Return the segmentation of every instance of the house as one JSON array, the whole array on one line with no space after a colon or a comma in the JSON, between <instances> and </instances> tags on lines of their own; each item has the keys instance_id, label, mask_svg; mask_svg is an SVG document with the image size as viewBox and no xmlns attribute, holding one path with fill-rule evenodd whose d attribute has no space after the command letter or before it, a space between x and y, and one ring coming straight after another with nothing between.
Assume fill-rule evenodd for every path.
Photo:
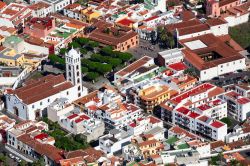
<instances>
[{"instance_id":1,"label":"house","mask_svg":"<svg viewBox=\"0 0 250 166\"><path fill-rule=\"evenodd\" d=\"M41 18L37 17L33 17L32 19L26 22L25 22L24 26L24 30L23 31L31 36L38 38L44 38L55 29L55 19L48 17Z\"/></svg>"},{"instance_id":2,"label":"house","mask_svg":"<svg viewBox=\"0 0 250 166\"><path fill-rule=\"evenodd\" d=\"M10 130L15 124L17 122L13 119L12 119L5 115L0 115L0 142L6 142L7 140L7 131Z\"/></svg>"},{"instance_id":3,"label":"house","mask_svg":"<svg viewBox=\"0 0 250 166\"><path fill-rule=\"evenodd\" d=\"M52 11L53 13L63 10L63 8L70 4L76 2L73 0L74 1L68 0L31 0L31 3L35 3L42 2L47 4L51 6L52 6Z\"/></svg>"},{"instance_id":4,"label":"house","mask_svg":"<svg viewBox=\"0 0 250 166\"><path fill-rule=\"evenodd\" d=\"M46 17L50 14L51 14L53 10L52 5L49 4L41 1L38 2L33 4L32 3L29 7L29 9L32 10L32 17L37 17L41 18Z\"/></svg>"},{"instance_id":5,"label":"house","mask_svg":"<svg viewBox=\"0 0 250 166\"><path fill-rule=\"evenodd\" d=\"M183 53L182 53L181 49L177 48L174 49L166 50L158 53L157 60L158 65L163 66L168 66L170 64L181 62L183 61L184 57Z\"/></svg>"},{"instance_id":6,"label":"house","mask_svg":"<svg viewBox=\"0 0 250 166\"><path fill-rule=\"evenodd\" d=\"M230 27L238 25L244 23L248 22L250 13L249 10L250 6L250 2L246 2L241 5L232 7L226 10L226 13L222 14L221 17L228 22L228 26Z\"/></svg>"},{"instance_id":7,"label":"house","mask_svg":"<svg viewBox=\"0 0 250 166\"><path fill-rule=\"evenodd\" d=\"M12 67L16 67L20 66L19 67L23 66L24 62L24 56L23 54L19 54L13 49L2 47L0 49L0 62L6 64L8 66Z\"/></svg>"},{"instance_id":8,"label":"house","mask_svg":"<svg viewBox=\"0 0 250 166\"><path fill-rule=\"evenodd\" d=\"M250 98L246 97L243 96L234 91L229 91L223 95L223 99L227 102L228 106L228 110L230 115L234 118L239 121L243 121L249 117L250 111Z\"/></svg>"},{"instance_id":9,"label":"house","mask_svg":"<svg viewBox=\"0 0 250 166\"><path fill-rule=\"evenodd\" d=\"M150 134L152 136L156 139L159 140L163 140L164 138L164 132L163 121L151 115L149 115L149 116L141 118L139 118L135 120L127 126L126 125L126 130L132 135L137 136L141 134L146 134L146 135Z\"/></svg>"},{"instance_id":10,"label":"house","mask_svg":"<svg viewBox=\"0 0 250 166\"><path fill-rule=\"evenodd\" d=\"M212 17L218 17L225 12L226 12L226 10L239 5L241 4L241 1L239 0L222 0L218 1L214 0L208 0L206 4L206 15Z\"/></svg>"},{"instance_id":11,"label":"house","mask_svg":"<svg viewBox=\"0 0 250 166\"><path fill-rule=\"evenodd\" d=\"M24 21L28 19L31 15L31 11L27 6L20 4L14 3L10 3L9 5L2 10L0 12L0 26L4 26L13 28L17 28L18 30L22 29L22 28Z\"/></svg>"},{"instance_id":12,"label":"house","mask_svg":"<svg viewBox=\"0 0 250 166\"><path fill-rule=\"evenodd\" d=\"M66 152L64 154L65 159L60 160L60 162L61 166L75 165L80 164L90 164L94 165L98 164L98 162L102 157L103 159L104 153L100 150L96 150L93 148L88 148L84 150L78 150Z\"/></svg>"},{"instance_id":13,"label":"house","mask_svg":"<svg viewBox=\"0 0 250 166\"><path fill-rule=\"evenodd\" d=\"M229 143L237 141L244 139L245 139L249 138L250 134L250 127L249 118L241 125L237 125L234 127L232 132L228 133L225 139L226 142Z\"/></svg>"},{"instance_id":14,"label":"house","mask_svg":"<svg viewBox=\"0 0 250 166\"><path fill-rule=\"evenodd\" d=\"M102 136L104 132L105 128L103 121L100 120L89 116L84 113L81 112L79 108L74 106L74 104L70 104L66 98L59 98L49 105L47 109L48 115L48 119L49 119L54 122L58 122L59 125L64 129L76 135L77 134L83 134L88 142L98 139L98 137Z\"/></svg>"},{"instance_id":15,"label":"house","mask_svg":"<svg viewBox=\"0 0 250 166\"><path fill-rule=\"evenodd\" d=\"M91 8L88 8L81 10L81 13L84 17L88 23L93 23L93 19L97 19L102 15L100 13L96 11Z\"/></svg>"},{"instance_id":16,"label":"house","mask_svg":"<svg viewBox=\"0 0 250 166\"><path fill-rule=\"evenodd\" d=\"M224 41L217 37L211 34L207 34L202 36L194 37L189 39L181 40L180 42L186 49L182 50L184 56L184 60L188 66L193 67L199 77L200 81L210 80L211 79L227 73L233 72L239 69L246 69L245 59L242 55L237 52L233 47L228 46Z\"/></svg>"},{"instance_id":17,"label":"house","mask_svg":"<svg viewBox=\"0 0 250 166\"><path fill-rule=\"evenodd\" d=\"M58 76L48 75L36 80L31 80L26 82L23 87L19 88L15 90L10 90L5 94L6 99L6 103L7 111L15 115L21 119L26 120L34 120L37 118L42 117L44 113L44 109L45 109L54 101L58 98L63 96L69 99L69 103L87 94L87 88L83 87L82 86L81 73L80 66L80 54L72 48L66 55L66 67L67 75L66 80L63 75L56 75Z\"/></svg>"},{"instance_id":18,"label":"house","mask_svg":"<svg viewBox=\"0 0 250 166\"><path fill-rule=\"evenodd\" d=\"M63 118L62 116L60 119L60 121L58 121L59 125L71 133L76 134L82 134L86 137L86 141L88 141L89 142L97 139L104 134L105 127L103 122L100 120L92 118L88 116L84 113L77 113L74 112L66 114Z\"/></svg>"},{"instance_id":19,"label":"house","mask_svg":"<svg viewBox=\"0 0 250 166\"><path fill-rule=\"evenodd\" d=\"M141 153L143 157L143 158L147 158L153 155L160 154L160 153L164 148L164 146L161 141L156 140L152 135L146 135L142 134L142 135L132 138L131 143L138 148L138 149Z\"/></svg>"},{"instance_id":20,"label":"house","mask_svg":"<svg viewBox=\"0 0 250 166\"><path fill-rule=\"evenodd\" d=\"M80 4L74 3L72 4L70 4L63 8L63 14L68 17L78 20L83 21L85 20L85 16L82 14L82 10L84 9Z\"/></svg>"},{"instance_id":21,"label":"house","mask_svg":"<svg viewBox=\"0 0 250 166\"><path fill-rule=\"evenodd\" d=\"M159 67L156 66L152 57L145 56L143 57L129 65L114 74L114 84L119 87L123 87L131 82L139 82L140 78L143 78L147 75L150 75L150 73L155 73ZM145 79L141 79L143 80Z\"/></svg>"},{"instance_id":22,"label":"house","mask_svg":"<svg viewBox=\"0 0 250 166\"><path fill-rule=\"evenodd\" d=\"M110 154L110 155L115 153L121 151L123 147L130 143L132 136L133 135L129 135L126 131L123 130L113 129L109 131L109 133L99 138L99 145L101 150L106 154Z\"/></svg>"},{"instance_id":23,"label":"house","mask_svg":"<svg viewBox=\"0 0 250 166\"><path fill-rule=\"evenodd\" d=\"M137 46L139 43L139 38L136 32L135 32L130 28L125 27L117 28L113 25L113 24L102 21L98 21L98 22L93 24L92 26L96 28L86 36L93 41L96 41L106 46L112 46L114 49L115 50L124 52L130 48Z\"/></svg>"},{"instance_id":24,"label":"house","mask_svg":"<svg viewBox=\"0 0 250 166\"><path fill-rule=\"evenodd\" d=\"M127 126L127 124L132 122L138 118L142 117L142 109L135 105L136 104L128 103L123 103L120 101L110 101L112 102L99 106L97 109L94 116L98 118L103 120L105 123L106 127L117 128L115 129L120 129L126 126Z\"/></svg>"},{"instance_id":25,"label":"house","mask_svg":"<svg viewBox=\"0 0 250 166\"><path fill-rule=\"evenodd\" d=\"M23 121L15 126L7 132L7 143L6 148L10 147L20 151L23 153L36 160L40 158L43 158L45 163L49 165L57 165L59 164L59 160L63 159L63 151L59 149L52 145L55 143L55 139L42 132L43 130L47 131L48 129L48 125L42 121L38 122L28 121Z\"/></svg>"}]
</instances>

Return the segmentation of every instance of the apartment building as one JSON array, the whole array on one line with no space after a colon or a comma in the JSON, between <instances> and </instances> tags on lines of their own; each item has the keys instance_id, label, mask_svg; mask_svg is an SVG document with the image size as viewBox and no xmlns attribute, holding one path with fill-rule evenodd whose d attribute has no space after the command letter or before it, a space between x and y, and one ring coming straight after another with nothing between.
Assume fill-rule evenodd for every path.
<instances>
[{"instance_id":1,"label":"apartment building","mask_svg":"<svg viewBox=\"0 0 250 166\"><path fill-rule=\"evenodd\" d=\"M234 91L229 91L231 92L228 92L223 95L223 98L226 102L227 101L228 110L230 115L234 117L235 119L239 121L243 121L249 117L250 111L250 99L247 97L245 97Z\"/></svg>"},{"instance_id":2,"label":"apartment building","mask_svg":"<svg viewBox=\"0 0 250 166\"><path fill-rule=\"evenodd\" d=\"M53 9L51 5L47 3L41 1L36 3L35 3L29 6L29 9L33 10L32 11L32 15L33 17L37 17L41 18L46 17L50 14L52 13Z\"/></svg>"}]
</instances>

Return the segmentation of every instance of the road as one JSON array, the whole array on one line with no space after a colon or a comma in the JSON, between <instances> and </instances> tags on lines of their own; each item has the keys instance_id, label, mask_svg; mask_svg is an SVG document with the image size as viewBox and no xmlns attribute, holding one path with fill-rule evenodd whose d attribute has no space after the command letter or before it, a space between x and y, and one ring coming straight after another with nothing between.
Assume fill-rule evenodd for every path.
<instances>
[{"instance_id":1,"label":"road","mask_svg":"<svg viewBox=\"0 0 250 166\"><path fill-rule=\"evenodd\" d=\"M8 156L9 152L5 147L4 144L0 143L0 154L2 154L6 155L7 159L7 161L8 165L12 166L16 166L19 164L14 160L12 159Z\"/></svg>"},{"instance_id":2,"label":"road","mask_svg":"<svg viewBox=\"0 0 250 166\"><path fill-rule=\"evenodd\" d=\"M250 71L244 71L236 73L231 73L223 75L223 76L216 80L210 80L209 82L216 85L220 86L224 86L232 84L238 83L238 81L243 81L244 77L248 76L249 78L250 76Z\"/></svg>"}]
</instances>

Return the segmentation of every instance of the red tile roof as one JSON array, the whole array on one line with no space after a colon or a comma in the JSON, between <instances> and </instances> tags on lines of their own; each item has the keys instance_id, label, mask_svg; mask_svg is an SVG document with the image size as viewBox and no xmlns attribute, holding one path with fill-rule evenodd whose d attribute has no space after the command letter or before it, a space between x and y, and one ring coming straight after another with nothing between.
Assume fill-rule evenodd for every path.
<instances>
[{"instance_id":1,"label":"red tile roof","mask_svg":"<svg viewBox=\"0 0 250 166\"><path fill-rule=\"evenodd\" d=\"M150 123L154 124L157 123L161 122L161 120L155 117L151 116L149 117L150 119Z\"/></svg>"},{"instance_id":2,"label":"red tile roof","mask_svg":"<svg viewBox=\"0 0 250 166\"><path fill-rule=\"evenodd\" d=\"M75 118L79 116L77 114L73 114L69 116L66 118L70 119L70 120Z\"/></svg>"},{"instance_id":3,"label":"red tile roof","mask_svg":"<svg viewBox=\"0 0 250 166\"><path fill-rule=\"evenodd\" d=\"M204 111L211 108L209 105L205 104L203 105L202 105L198 107L196 107L202 111Z\"/></svg>"},{"instance_id":4,"label":"red tile roof","mask_svg":"<svg viewBox=\"0 0 250 166\"><path fill-rule=\"evenodd\" d=\"M173 69L177 71L181 71L187 69L188 68L184 63L180 62L172 64L171 63L168 67Z\"/></svg>"},{"instance_id":5,"label":"red tile roof","mask_svg":"<svg viewBox=\"0 0 250 166\"><path fill-rule=\"evenodd\" d=\"M187 98L190 96L204 92L210 90L208 89L212 89L214 86L215 88L215 86L208 83L203 83L205 84L202 84L190 90L179 95L172 99L174 101L178 103Z\"/></svg>"},{"instance_id":6,"label":"red tile roof","mask_svg":"<svg viewBox=\"0 0 250 166\"><path fill-rule=\"evenodd\" d=\"M193 112L191 112L188 116L194 119L198 117L199 115L200 117L200 114Z\"/></svg>"},{"instance_id":7,"label":"red tile roof","mask_svg":"<svg viewBox=\"0 0 250 166\"><path fill-rule=\"evenodd\" d=\"M209 19L205 22L210 26L215 26L223 24L227 24L227 22L219 18L211 18L213 19Z\"/></svg>"},{"instance_id":8,"label":"red tile roof","mask_svg":"<svg viewBox=\"0 0 250 166\"><path fill-rule=\"evenodd\" d=\"M238 103L244 105L242 104L246 104L250 102L250 99L245 97L243 97L237 100Z\"/></svg>"},{"instance_id":9,"label":"red tile roof","mask_svg":"<svg viewBox=\"0 0 250 166\"><path fill-rule=\"evenodd\" d=\"M129 19L125 18L120 20L116 23L118 23L126 26L130 26L130 25L135 23L135 22Z\"/></svg>"},{"instance_id":10,"label":"red tile roof","mask_svg":"<svg viewBox=\"0 0 250 166\"><path fill-rule=\"evenodd\" d=\"M222 124L224 123L217 121L215 121L211 123L211 127L212 126L216 128L219 128L225 125L226 124Z\"/></svg>"},{"instance_id":11,"label":"red tile roof","mask_svg":"<svg viewBox=\"0 0 250 166\"><path fill-rule=\"evenodd\" d=\"M144 20L146 22L148 22L155 19L159 17L160 16L155 15L155 16L150 17Z\"/></svg>"},{"instance_id":12,"label":"red tile roof","mask_svg":"<svg viewBox=\"0 0 250 166\"><path fill-rule=\"evenodd\" d=\"M80 115L80 117L75 120L75 123L78 123L84 120L89 120L91 118L86 115Z\"/></svg>"},{"instance_id":13,"label":"red tile roof","mask_svg":"<svg viewBox=\"0 0 250 166\"><path fill-rule=\"evenodd\" d=\"M187 115L190 111L190 110L184 107L181 107L175 110L185 115Z\"/></svg>"}]
</instances>

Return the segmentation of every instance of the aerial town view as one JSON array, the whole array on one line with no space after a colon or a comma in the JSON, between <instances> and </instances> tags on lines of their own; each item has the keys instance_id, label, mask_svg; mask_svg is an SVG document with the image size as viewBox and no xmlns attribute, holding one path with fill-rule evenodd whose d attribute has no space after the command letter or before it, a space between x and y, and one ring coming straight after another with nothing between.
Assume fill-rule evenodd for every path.
<instances>
[{"instance_id":1,"label":"aerial town view","mask_svg":"<svg viewBox=\"0 0 250 166\"><path fill-rule=\"evenodd\" d=\"M0 0L0 166L216 166L250 166L250 0Z\"/></svg>"}]
</instances>

